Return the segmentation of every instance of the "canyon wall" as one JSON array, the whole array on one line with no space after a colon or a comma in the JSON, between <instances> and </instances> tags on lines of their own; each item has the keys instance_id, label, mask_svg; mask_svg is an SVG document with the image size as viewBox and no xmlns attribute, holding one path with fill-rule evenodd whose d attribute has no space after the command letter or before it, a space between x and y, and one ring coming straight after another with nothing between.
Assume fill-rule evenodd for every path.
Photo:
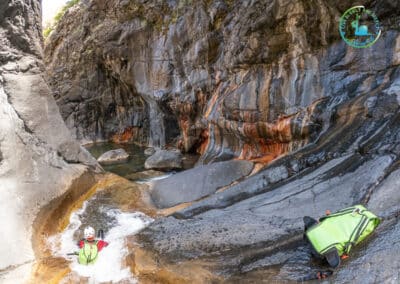
<instances>
[{"instance_id":1,"label":"canyon wall","mask_svg":"<svg viewBox=\"0 0 400 284\"><path fill-rule=\"evenodd\" d=\"M397 47L396 34L391 29L396 26L391 17L395 10L388 0L376 5L376 11L387 31L373 49L357 50L347 47L338 35L338 18L345 9L351 6L352 1L343 1L339 4L332 1L151 1L115 1L94 0L84 1L70 9L47 41L45 55L50 84L64 119L75 137L82 141L112 140L121 142L134 141L152 146L174 145L184 151L201 153L203 163L237 157L244 159L256 159L267 162L281 155L296 150L313 141L329 126L330 116L336 105L375 88L380 84L390 68L398 64L399 59L392 54Z\"/></svg>"},{"instance_id":2,"label":"canyon wall","mask_svg":"<svg viewBox=\"0 0 400 284\"><path fill-rule=\"evenodd\" d=\"M39 0L0 1L0 193L1 242L0 249L0 283L21 283L25 277L29 277L29 270L35 259L32 243L32 225L40 209L52 200L62 195L72 183L86 180L87 184L94 181L91 173L101 170L94 158L73 139L63 121L51 92L43 78L44 67L42 62L41 9Z\"/></svg>"},{"instance_id":3,"label":"canyon wall","mask_svg":"<svg viewBox=\"0 0 400 284\"><path fill-rule=\"evenodd\" d=\"M201 153L200 162L205 163L234 158L271 162L256 174L244 179L165 218L160 218L140 234L139 239L145 248L156 255L156 264L192 262L196 259L230 283L244 281L296 281L321 269L311 259L302 239L303 231L302 216L307 215L317 218L328 209L333 211L359 203L366 205L384 219L374 236L359 249L355 249L351 259L343 264L332 280L345 284L362 278L365 283L398 282L400 269L397 259L400 248L394 237L399 232L400 118L400 3L392 1L334 1L330 0L172 1L82 0L80 4L70 9L47 41L45 54L48 71L48 80L67 125L77 139L84 141L104 140L133 141L154 146L175 145L184 151ZM376 12L383 28L381 37L371 48L355 49L346 45L338 34L339 15L355 4L362 4Z\"/></svg>"}]
</instances>

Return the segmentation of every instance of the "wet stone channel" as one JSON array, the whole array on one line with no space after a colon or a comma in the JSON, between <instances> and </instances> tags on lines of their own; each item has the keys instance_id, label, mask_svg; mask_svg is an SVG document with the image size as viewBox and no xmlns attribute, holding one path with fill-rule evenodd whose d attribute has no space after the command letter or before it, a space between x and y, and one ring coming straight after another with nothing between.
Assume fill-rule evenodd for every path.
<instances>
[{"instance_id":1,"label":"wet stone channel","mask_svg":"<svg viewBox=\"0 0 400 284\"><path fill-rule=\"evenodd\" d=\"M136 204L146 186L146 182L137 183L121 178L144 170L144 162L146 158L144 154L144 148L133 144L122 145L110 143L93 144L87 148L93 156L97 158L106 151L123 148L130 154L129 162L113 165L104 166L105 171L109 172L96 184L92 195L87 198L82 204L74 204L74 208L66 222L66 227L57 233L47 238L47 244L51 249L51 259L63 259L58 266L51 267L52 270L67 271L56 283L137 283L137 279L126 262L126 258L130 252L127 245L127 238L133 236L151 223L153 219L142 212L146 212L146 208L141 208ZM83 239L83 231L86 226L91 226L95 228L97 233L100 228L104 231L104 240L110 244L101 251L95 264L87 266L79 265L77 255L70 255L79 251L78 244L79 240ZM152 179L151 172L148 178Z\"/></svg>"}]
</instances>

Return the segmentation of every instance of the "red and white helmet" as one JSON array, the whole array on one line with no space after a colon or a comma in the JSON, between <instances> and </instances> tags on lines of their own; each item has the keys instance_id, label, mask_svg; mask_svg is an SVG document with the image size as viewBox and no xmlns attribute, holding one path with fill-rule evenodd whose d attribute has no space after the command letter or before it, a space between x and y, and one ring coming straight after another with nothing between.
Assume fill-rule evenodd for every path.
<instances>
[{"instance_id":1,"label":"red and white helmet","mask_svg":"<svg viewBox=\"0 0 400 284\"><path fill-rule=\"evenodd\" d=\"M95 237L95 231L93 227L89 226L85 228L84 231L84 238L87 239L94 239Z\"/></svg>"}]
</instances>

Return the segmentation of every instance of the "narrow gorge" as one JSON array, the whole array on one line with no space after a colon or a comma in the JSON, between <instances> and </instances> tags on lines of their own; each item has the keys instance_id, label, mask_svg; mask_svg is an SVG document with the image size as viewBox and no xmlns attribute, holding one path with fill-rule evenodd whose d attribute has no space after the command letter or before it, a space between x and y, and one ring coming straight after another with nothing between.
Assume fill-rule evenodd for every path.
<instances>
[{"instance_id":1,"label":"narrow gorge","mask_svg":"<svg viewBox=\"0 0 400 284\"><path fill-rule=\"evenodd\" d=\"M47 244L57 236L63 240L76 241L85 222L102 226L113 243L108 252L117 249L114 242L123 242L125 254L115 260L122 268L116 272L119 278L92 281L96 283L257 283L294 283L322 269L311 257L303 238L303 216L320 217L328 209L333 212L356 204L363 204L382 218L382 223L368 240L357 246L326 283L399 283L400 182L400 2L386 0L344 1L320 0L200 0L81 0L68 9L48 36L43 40L41 22L41 0L1 0L0 5L0 171L2 234L4 241L0 246L0 283L86 283L92 279L73 264L72 258L64 257L73 246L61 246L59 255ZM352 48L339 35L339 19L347 9L361 4L376 13L382 28L381 37L369 48ZM100 165L95 159L107 149L124 148L131 158L116 166Z\"/></svg>"}]
</instances>

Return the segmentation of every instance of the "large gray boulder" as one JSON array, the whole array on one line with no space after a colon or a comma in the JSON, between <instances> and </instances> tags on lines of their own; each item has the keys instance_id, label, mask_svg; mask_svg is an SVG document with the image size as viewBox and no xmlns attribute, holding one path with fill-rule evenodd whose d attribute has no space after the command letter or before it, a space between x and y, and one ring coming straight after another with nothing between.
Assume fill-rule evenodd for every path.
<instances>
[{"instance_id":1,"label":"large gray boulder","mask_svg":"<svg viewBox=\"0 0 400 284\"><path fill-rule=\"evenodd\" d=\"M103 154L98 158L98 162L103 165L108 165L121 163L126 162L129 158L129 154L123 149L115 149L117 150L112 150L107 152Z\"/></svg>"},{"instance_id":2,"label":"large gray boulder","mask_svg":"<svg viewBox=\"0 0 400 284\"><path fill-rule=\"evenodd\" d=\"M156 152L145 161L145 168L147 169L166 170L177 169L181 169L183 166L183 156L179 151L175 150L163 150L158 149Z\"/></svg>"},{"instance_id":3,"label":"large gray boulder","mask_svg":"<svg viewBox=\"0 0 400 284\"><path fill-rule=\"evenodd\" d=\"M151 187L151 195L153 200L157 206L162 208L174 206L180 203L193 201L216 192L220 188L228 185L248 175L253 168L253 163L251 162L240 160L234 160L232 161L220 162L212 164L200 166L174 175L168 178L161 180L152 182Z\"/></svg>"}]
</instances>

